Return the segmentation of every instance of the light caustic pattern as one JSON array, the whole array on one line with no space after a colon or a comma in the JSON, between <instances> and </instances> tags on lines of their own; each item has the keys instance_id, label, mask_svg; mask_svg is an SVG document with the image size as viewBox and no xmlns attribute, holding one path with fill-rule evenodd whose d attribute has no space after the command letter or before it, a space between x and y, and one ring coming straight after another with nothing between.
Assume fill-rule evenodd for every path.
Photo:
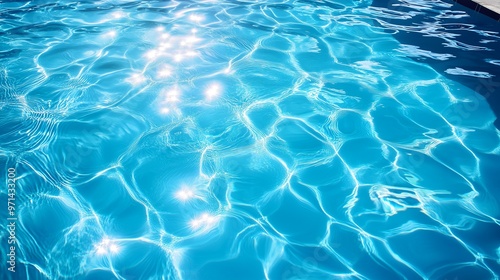
<instances>
[{"instance_id":1,"label":"light caustic pattern","mask_svg":"<svg viewBox=\"0 0 500 280\"><path fill-rule=\"evenodd\" d=\"M444 77L416 58L448 60L453 54L436 54L422 47L401 44L393 38L389 18L411 16L393 9L396 5L376 8L368 1L61 1L57 4L2 2L0 67L1 91L1 166L16 165L18 172L19 263L17 277L33 279L335 279L477 279L498 278L500 254L498 192L499 131L492 125L495 117L484 98L472 90ZM467 15L454 12L447 2L422 3L412 0L418 13L431 13L437 19L433 26L422 26L419 33L440 30L439 20ZM444 33L443 41L452 48L467 46L463 38ZM461 65L451 65L449 72L459 75L476 75ZM495 34L484 32L485 40L498 40ZM6 189L2 189L2 201L6 201ZM7 230L2 222L2 241ZM5 245L0 258L5 263Z\"/></svg>"}]
</instances>

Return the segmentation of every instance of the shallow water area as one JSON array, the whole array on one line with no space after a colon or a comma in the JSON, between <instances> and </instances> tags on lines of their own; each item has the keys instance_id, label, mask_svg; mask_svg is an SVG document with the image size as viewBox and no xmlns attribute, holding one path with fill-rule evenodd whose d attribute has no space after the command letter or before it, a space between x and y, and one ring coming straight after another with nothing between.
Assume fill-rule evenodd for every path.
<instances>
[{"instance_id":1,"label":"shallow water area","mask_svg":"<svg viewBox=\"0 0 500 280\"><path fill-rule=\"evenodd\" d=\"M16 168L16 210L13 216L5 209L0 211L1 219L16 218L16 272L0 271L1 279L499 279L500 272L500 210L499 206L500 136L491 100L498 91L499 32L452 22L477 17L449 1L389 1L385 6L365 0L329 1L102 1L0 2L0 165L6 181L9 168ZM442 49L409 43L406 32L434 40ZM1 262L7 263L9 228L1 223ZM466 40L469 31L482 39L475 44ZM0 199L7 202L10 191L3 187ZM408 16L424 20L408 24Z\"/></svg>"}]
</instances>

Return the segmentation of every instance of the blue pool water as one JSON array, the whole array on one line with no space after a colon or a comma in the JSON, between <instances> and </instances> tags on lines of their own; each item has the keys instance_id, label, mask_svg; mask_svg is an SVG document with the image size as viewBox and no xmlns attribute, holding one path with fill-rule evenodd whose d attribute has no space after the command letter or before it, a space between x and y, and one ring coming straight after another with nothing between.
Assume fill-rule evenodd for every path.
<instances>
[{"instance_id":1,"label":"blue pool water","mask_svg":"<svg viewBox=\"0 0 500 280\"><path fill-rule=\"evenodd\" d=\"M449 1L288 0L274 1L154 1L0 1L0 159L2 186L0 193L1 279L420 279L498 279L500 272L500 134L495 124L500 72L499 24ZM9 210L8 201L16 204Z\"/></svg>"}]
</instances>

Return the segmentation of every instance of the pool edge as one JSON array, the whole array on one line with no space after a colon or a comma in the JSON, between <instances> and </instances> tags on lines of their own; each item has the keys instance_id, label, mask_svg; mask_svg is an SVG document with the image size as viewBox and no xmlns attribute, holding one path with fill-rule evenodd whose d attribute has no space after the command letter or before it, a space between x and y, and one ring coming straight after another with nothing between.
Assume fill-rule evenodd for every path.
<instances>
[{"instance_id":1,"label":"pool edge","mask_svg":"<svg viewBox=\"0 0 500 280\"><path fill-rule=\"evenodd\" d=\"M452 0L455 2L487 16L494 19L495 20L500 22L500 4L496 3L497 4L494 4L494 0L473 0L475 1L469 0Z\"/></svg>"}]
</instances>

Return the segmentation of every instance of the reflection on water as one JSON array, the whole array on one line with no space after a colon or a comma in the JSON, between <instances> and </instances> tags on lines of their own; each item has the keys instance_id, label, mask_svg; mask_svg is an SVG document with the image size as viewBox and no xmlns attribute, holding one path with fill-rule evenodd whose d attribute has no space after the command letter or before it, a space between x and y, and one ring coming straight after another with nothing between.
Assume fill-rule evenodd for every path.
<instances>
[{"instance_id":1,"label":"reflection on water","mask_svg":"<svg viewBox=\"0 0 500 280\"><path fill-rule=\"evenodd\" d=\"M418 15L400 12L401 5L370 6L370 1L194 1L83 2L42 5L13 2L0 4L6 18L0 26L1 140L1 166L16 166L18 174L19 279L179 279L463 279L499 278L500 264L499 190L500 134L493 124L496 118L483 96L435 71L421 59L449 62L458 57L456 51L486 51L481 45L497 39L497 34L477 31L470 25L411 24L404 30L441 38L449 46L445 51L401 43L392 36L404 29L392 22ZM445 1L411 1L404 3L421 16L451 19L469 17ZM493 73L451 63L445 73L480 78L494 77ZM468 30L480 35L482 43L471 42L456 33ZM487 64L498 65L497 52L492 52Z\"/></svg>"},{"instance_id":2,"label":"reflection on water","mask_svg":"<svg viewBox=\"0 0 500 280\"><path fill-rule=\"evenodd\" d=\"M95 246L96 248L96 253L99 255L111 254L115 254L119 253L119 249L118 245L116 245L114 241L113 241L108 238L104 238L100 243Z\"/></svg>"}]
</instances>

